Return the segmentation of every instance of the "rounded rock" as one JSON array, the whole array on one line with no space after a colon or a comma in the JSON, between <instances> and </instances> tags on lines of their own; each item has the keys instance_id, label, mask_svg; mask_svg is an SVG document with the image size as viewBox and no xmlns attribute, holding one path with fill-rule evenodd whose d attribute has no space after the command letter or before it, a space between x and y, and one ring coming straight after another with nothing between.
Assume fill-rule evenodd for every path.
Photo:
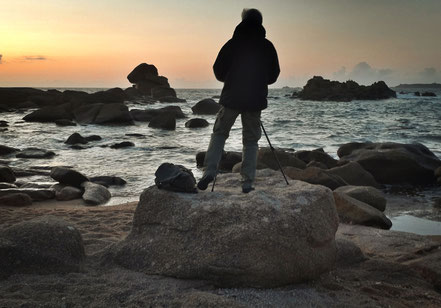
<instances>
[{"instance_id":1,"label":"rounded rock","mask_svg":"<svg viewBox=\"0 0 441 308\"><path fill-rule=\"evenodd\" d=\"M58 218L48 216L43 217L24 222L19 223L3 230L0 239L0 276L8 276L15 273L34 274L66 273L71 272L77 272L81 270L85 254L84 246L80 232L73 226Z\"/></svg>"},{"instance_id":2,"label":"rounded rock","mask_svg":"<svg viewBox=\"0 0 441 308\"><path fill-rule=\"evenodd\" d=\"M86 182L90 180L85 176L79 172L72 169L61 167L55 167L50 171L50 176L55 180L62 184L70 185L79 188L83 182Z\"/></svg>"}]
</instances>

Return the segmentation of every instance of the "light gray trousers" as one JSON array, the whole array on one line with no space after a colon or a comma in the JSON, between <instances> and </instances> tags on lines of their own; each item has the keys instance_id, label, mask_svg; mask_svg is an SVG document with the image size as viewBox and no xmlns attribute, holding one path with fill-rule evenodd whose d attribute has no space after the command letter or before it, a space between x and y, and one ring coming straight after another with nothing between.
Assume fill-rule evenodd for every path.
<instances>
[{"instance_id":1,"label":"light gray trousers","mask_svg":"<svg viewBox=\"0 0 441 308\"><path fill-rule=\"evenodd\" d=\"M217 167L222 155L225 142L229 135L230 130L239 114L241 115L242 125L242 141L243 145L241 173L242 179L242 187L251 187L254 181L255 177L257 161L258 142L261 137L260 117L261 113L260 111L247 112L241 112L237 110L222 107L217 115L208 149L205 157L204 164L206 168L204 172L204 176L216 176Z\"/></svg>"}]
</instances>

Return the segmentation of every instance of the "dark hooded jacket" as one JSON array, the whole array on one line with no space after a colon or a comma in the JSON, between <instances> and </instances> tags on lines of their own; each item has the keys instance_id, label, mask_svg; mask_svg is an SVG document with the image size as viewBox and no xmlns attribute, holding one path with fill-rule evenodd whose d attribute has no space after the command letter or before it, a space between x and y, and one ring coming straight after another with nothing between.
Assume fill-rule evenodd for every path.
<instances>
[{"instance_id":1,"label":"dark hooded jacket","mask_svg":"<svg viewBox=\"0 0 441 308\"><path fill-rule=\"evenodd\" d=\"M236 28L232 38L221 49L215 62L213 67L216 78L220 81L224 82L224 85L219 103L225 107L242 111L258 111L267 108L267 103L268 85L275 82L280 72L280 68L276 51L272 43L265 38L266 32L264 28L260 23L244 20Z\"/></svg>"}]
</instances>

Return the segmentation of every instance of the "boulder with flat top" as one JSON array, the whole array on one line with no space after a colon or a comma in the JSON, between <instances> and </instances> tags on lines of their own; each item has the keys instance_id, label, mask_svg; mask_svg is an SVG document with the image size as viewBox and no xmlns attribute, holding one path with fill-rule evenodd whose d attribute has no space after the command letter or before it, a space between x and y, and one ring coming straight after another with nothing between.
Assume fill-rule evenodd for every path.
<instances>
[{"instance_id":1,"label":"boulder with flat top","mask_svg":"<svg viewBox=\"0 0 441 308\"><path fill-rule=\"evenodd\" d=\"M127 238L107 249L100 258L103 264L113 263L123 267L150 275L159 275L187 279L196 279L207 280L218 286L227 287L276 287L316 279L323 273L333 268L336 260L335 234L338 226L338 219L332 192L323 186L313 185L299 181L292 181L289 188L276 171L267 169L258 172L255 185L258 189L248 194L243 194L239 189L240 181L236 174L219 174L215 193L201 192L197 194L177 193L159 189L155 186L149 187L142 193L134 217L132 229Z\"/></svg>"}]
</instances>

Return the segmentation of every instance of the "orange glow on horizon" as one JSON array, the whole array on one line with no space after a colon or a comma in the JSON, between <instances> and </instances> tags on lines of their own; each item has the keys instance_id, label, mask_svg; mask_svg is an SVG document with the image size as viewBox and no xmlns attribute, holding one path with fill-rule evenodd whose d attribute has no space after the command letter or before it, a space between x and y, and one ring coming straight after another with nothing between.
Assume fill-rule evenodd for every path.
<instances>
[{"instance_id":1,"label":"orange glow on horizon","mask_svg":"<svg viewBox=\"0 0 441 308\"><path fill-rule=\"evenodd\" d=\"M212 65L220 48L230 37L239 21L242 8L256 6L262 10L267 36L274 44L278 52L281 68L281 76L275 86L302 86L309 77L319 74L332 79L334 73L346 66L346 75L341 78L350 78L352 69L357 63L367 62L373 69L366 72L372 78L382 78L381 72L391 72L384 76L389 82L418 81L424 69L429 68L428 72L435 71L433 76L426 76L428 81L441 82L439 57L441 43L435 30L441 28L441 2L433 0L424 1L424 5L405 0L399 7L387 2L374 4L361 1L337 1L332 3L322 0L308 2L276 0L272 1L191 1L163 0L159 3L151 1L128 0L124 2L105 0L76 0L44 0L37 2L30 0L16 0L3 3L0 17L0 86L109 87L115 86L126 87L131 86L125 76L138 64L144 62L156 65L160 74L168 78L172 87L222 87L213 76ZM386 13L393 10L393 15Z\"/></svg>"}]
</instances>

